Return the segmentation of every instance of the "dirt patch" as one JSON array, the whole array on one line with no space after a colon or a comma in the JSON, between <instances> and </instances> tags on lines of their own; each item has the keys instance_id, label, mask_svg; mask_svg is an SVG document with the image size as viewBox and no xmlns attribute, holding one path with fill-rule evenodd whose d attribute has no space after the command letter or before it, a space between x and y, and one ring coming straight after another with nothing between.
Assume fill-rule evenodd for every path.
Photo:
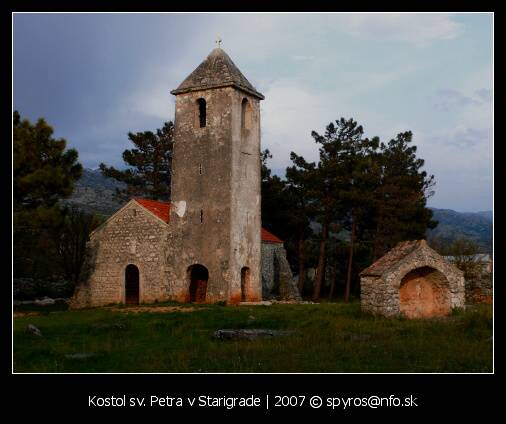
<instances>
[{"instance_id":1,"label":"dirt patch","mask_svg":"<svg viewBox=\"0 0 506 424\"><path fill-rule=\"evenodd\" d=\"M146 307L141 306L137 307L123 307L125 308L116 307L106 308L114 312L133 313L144 313L148 312L155 313L161 313L184 312L194 312L199 310L208 309L206 308L183 307L177 306L170 306L150 307Z\"/></svg>"},{"instance_id":2,"label":"dirt patch","mask_svg":"<svg viewBox=\"0 0 506 424\"><path fill-rule=\"evenodd\" d=\"M41 315L41 313L32 311L24 312L18 311L20 312L15 312L13 313L13 317L16 318L30 316L36 316Z\"/></svg>"},{"instance_id":3,"label":"dirt patch","mask_svg":"<svg viewBox=\"0 0 506 424\"><path fill-rule=\"evenodd\" d=\"M257 339L261 337L277 337L290 335L294 333L293 331L280 330L264 329L221 329L214 332L214 337L220 340L236 340L240 339L253 340Z\"/></svg>"}]
</instances>

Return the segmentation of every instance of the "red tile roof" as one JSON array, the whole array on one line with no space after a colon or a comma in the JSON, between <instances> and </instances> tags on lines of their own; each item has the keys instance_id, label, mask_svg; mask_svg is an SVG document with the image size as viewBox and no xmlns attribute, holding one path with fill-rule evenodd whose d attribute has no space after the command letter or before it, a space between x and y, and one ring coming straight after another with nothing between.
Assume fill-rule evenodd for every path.
<instances>
[{"instance_id":1,"label":"red tile roof","mask_svg":"<svg viewBox=\"0 0 506 424\"><path fill-rule=\"evenodd\" d=\"M170 203L166 202L162 202L148 199L135 198L134 200L146 209L164 221L164 222L169 223L170 219ZM262 228L261 233L261 238L262 242L273 243L283 243L283 241L268 231Z\"/></svg>"},{"instance_id":2,"label":"red tile roof","mask_svg":"<svg viewBox=\"0 0 506 424\"><path fill-rule=\"evenodd\" d=\"M165 202L161 202L148 199L142 199L136 198L135 201L161 219L165 222L168 223L170 219L170 203Z\"/></svg>"},{"instance_id":3,"label":"red tile roof","mask_svg":"<svg viewBox=\"0 0 506 424\"><path fill-rule=\"evenodd\" d=\"M262 228L261 233L261 238L262 242L273 243L283 243L283 241L268 231L266 229Z\"/></svg>"}]
</instances>

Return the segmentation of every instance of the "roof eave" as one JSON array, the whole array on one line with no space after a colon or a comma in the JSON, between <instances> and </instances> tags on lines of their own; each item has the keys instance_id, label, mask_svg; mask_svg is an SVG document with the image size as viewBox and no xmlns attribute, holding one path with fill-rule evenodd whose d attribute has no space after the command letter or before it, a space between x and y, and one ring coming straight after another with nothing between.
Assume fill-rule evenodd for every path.
<instances>
[{"instance_id":1,"label":"roof eave","mask_svg":"<svg viewBox=\"0 0 506 424\"><path fill-rule=\"evenodd\" d=\"M363 277L382 277L383 274L379 273L369 272L362 272L358 274L360 275L358 276Z\"/></svg>"},{"instance_id":2,"label":"roof eave","mask_svg":"<svg viewBox=\"0 0 506 424\"><path fill-rule=\"evenodd\" d=\"M208 89L213 89L227 87L231 86L235 88L261 100L264 100L265 98L262 94L256 91L240 85L234 82L228 82L226 83L200 86L192 87L180 88L170 91L170 94L177 95L190 92L207 90Z\"/></svg>"}]
</instances>

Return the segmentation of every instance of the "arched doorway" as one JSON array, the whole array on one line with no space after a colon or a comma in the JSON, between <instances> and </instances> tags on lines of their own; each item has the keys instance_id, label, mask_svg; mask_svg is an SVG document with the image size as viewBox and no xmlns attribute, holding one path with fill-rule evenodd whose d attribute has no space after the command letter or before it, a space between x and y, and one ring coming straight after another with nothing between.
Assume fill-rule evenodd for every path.
<instances>
[{"instance_id":1,"label":"arched doorway","mask_svg":"<svg viewBox=\"0 0 506 424\"><path fill-rule=\"evenodd\" d=\"M125 304L139 304L139 298L140 300L139 291L139 269L134 264L129 264L125 270Z\"/></svg>"},{"instance_id":2,"label":"arched doorway","mask_svg":"<svg viewBox=\"0 0 506 424\"><path fill-rule=\"evenodd\" d=\"M425 266L411 271L402 278L399 291L400 311L402 315L408 318L418 318L447 315L451 311L448 280L441 272L433 268Z\"/></svg>"},{"instance_id":3,"label":"arched doorway","mask_svg":"<svg viewBox=\"0 0 506 424\"><path fill-rule=\"evenodd\" d=\"M200 303L205 302L206 298L208 278L208 272L207 268L199 264L195 264L190 266L187 271L189 283L189 302L195 302Z\"/></svg>"},{"instance_id":4,"label":"arched doorway","mask_svg":"<svg viewBox=\"0 0 506 424\"><path fill-rule=\"evenodd\" d=\"M251 289L250 276L250 269L247 267L243 267L241 270L241 301L247 301L249 296L248 296Z\"/></svg>"}]
</instances>

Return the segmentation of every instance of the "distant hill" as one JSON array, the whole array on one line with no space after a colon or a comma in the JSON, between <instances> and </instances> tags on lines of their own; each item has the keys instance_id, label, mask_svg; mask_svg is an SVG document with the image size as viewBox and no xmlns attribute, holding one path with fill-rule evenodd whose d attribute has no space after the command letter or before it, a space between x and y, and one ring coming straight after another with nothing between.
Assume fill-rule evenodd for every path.
<instances>
[{"instance_id":1,"label":"distant hill","mask_svg":"<svg viewBox=\"0 0 506 424\"><path fill-rule=\"evenodd\" d=\"M72 196L64 200L64 204L74 204L84 211L104 216L109 216L118 210L124 204L113 197L117 188L125 188L124 184L113 179L104 177L100 171L85 168L82 176L77 182Z\"/></svg>"},{"instance_id":2,"label":"distant hill","mask_svg":"<svg viewBox=\"0 0 506 424\"><path fill-rule=\"evenodd\" d=\"M433 230L429 230L427 235L429 240L436 238L443 240L450 241L463 237L471 239L479 244L484 253L492 253L492 236L493 232L492 223L493 214L492 211L484 211L473 213L468 213L458 212L447 209L430 208L433 212L433 218L439 222L438 226Z\"/></svg>"},{"instance_id":3,"label":"distant hill","mask_svg":"<svg viewBox=\"0 0 506 424\"><path fill-rule=\"evenodd\" d=\"M476 213L477 214L484 217L492 222L493 220L493 212L491 211L481 211Z\"/></svg>"}]
</instances>

